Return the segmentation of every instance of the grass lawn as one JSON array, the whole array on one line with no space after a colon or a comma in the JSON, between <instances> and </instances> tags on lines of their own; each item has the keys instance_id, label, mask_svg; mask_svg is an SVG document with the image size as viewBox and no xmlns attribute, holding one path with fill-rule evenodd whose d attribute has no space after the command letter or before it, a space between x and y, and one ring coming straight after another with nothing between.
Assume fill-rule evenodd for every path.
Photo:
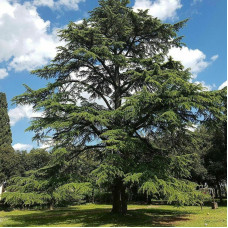
<instances>
[{"instance_id":1,"label":"grass lawn","mask_svg":"<svg viewBox=\"0 0 228 228\"><path fill-rule=\"evenodd\" d=\"M33 226L58 226L62 227L71 226L73 227L78 226L108 226L144 226L148 227L153 226L172 226L201 227L205 226L210 227L227 227L227 207L221 206L217 209L213 210L209 207L204 207L202 211L201 211L200 207L189 207L179 208L168 205L128 205L129 210L127 216L120 216L110 214L111 205L106 205L86 204L88 205L74 206L66 208L56 209L54 211L38 210L31 210L25 211L15 210L8 212L4 211L0 211L0 226L8 227L19 226L19 227L24 226L28 227Z\"/></svg>"}]
</instances>

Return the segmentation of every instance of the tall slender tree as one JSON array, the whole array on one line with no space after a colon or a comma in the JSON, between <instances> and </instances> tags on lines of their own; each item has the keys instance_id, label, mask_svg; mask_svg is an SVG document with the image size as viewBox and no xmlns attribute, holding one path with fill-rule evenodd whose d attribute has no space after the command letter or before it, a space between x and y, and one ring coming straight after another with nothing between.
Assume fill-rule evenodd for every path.
<instances>
[{"instance_id":1,"label":"tall slender tree","mask_svg":"<svg viewBox=\"0 0 228 228\"><path fill-rule=\"evenodd\" d=\"M10 122L8 114L8 107L5 93L0 92L0 147L6 147L11 146L12 140L12 135L10 126Z\"/></svg>"},{"instance_id":2,"label":"tall slender tree","mask_svg":"<svg viewBox=\"0 0 228 228\"><path fill-rule=\"evenodd\" d=\"M127 199L126 188L133 182L139 182L141 191L155 195L162 194L170 202L178 202L184 204L196 203L198 193L194 191L194 185L186 180L188 165L187 157L182 154L176 152L174 144L169 144L167 148L158 145L152 140L159 131L165 131L174 139L185 133L188 126L197 123L211 112L219 113L219 109L211 108L216 99L216 94L203 91L202 86L190 83L191 75L189 71L184 69L180 62L176 62L166 55L171 47L182 47L181 38L177 34L178 30L183 27L186 21L182 21L172 25L163 23L158 19L148 15L148 11L142 11L134 12L132 8L128 7L129 0L99 0L100 6L90 12L90 18L78 24L72 22L64 29L60 31L59 35L66 45L58 48L58 53L50 65L32 72L42 78L48 79L53 78L54 82L50 83L44 88L34 91L26 85L27 91L14 99L17 104L32 104L35 110L44 110L44 117L34 120L28 130L33 130L36 134L34 139L40 140L47 135L53 133L53 139L59 147L67 147L68 155L64 154L64 159L68 160L92 149L99 149L102 161L93 172L99 185L105 186L112 190L113 196L113 207L112 212L125 214L127 210Z\"/></svg>"},{"instance_id":3,"label":"tall slender tree","mask_svg":"<svg viewBox=\"0 0 228 228\"><path fill-rule=\"evenodd\" d=\"M16 158L14 155L14 151L11 145L12 141L12 135L10 126L10 122L8 114L8 107L5 93L0 92L0 183L1 183L17 172L15 166Z\"/></svg>"}]
</instances>

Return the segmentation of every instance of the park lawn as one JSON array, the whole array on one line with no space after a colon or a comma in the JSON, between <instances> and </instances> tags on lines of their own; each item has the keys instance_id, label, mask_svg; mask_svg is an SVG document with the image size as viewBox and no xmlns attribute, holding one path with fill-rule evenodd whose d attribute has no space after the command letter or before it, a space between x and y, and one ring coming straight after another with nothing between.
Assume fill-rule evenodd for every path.
<instances>
[{"instance_id":1,"label":"park lawn","mask_svg":"<svg viewBox=\"0 0 228 228\"><path fill-rule=\"evenodd\" d=\"M56 226L65 227L69 226L73 227L78 226L88 227L95 226L107 226L105 227L114 226L143 226L147 227L156 226L172 226L201 227L205 226L210 227L227 227L227 207L220 207L213 211L210 207L204 207L202 211L201 211L200 207L183 207L179 208L169 205L129 205L129 210L127 216L120 216L110 214L111 205L106 205L88 204L86 205L75 206L64 208L58 208L53 211L39 210L29 210L23 211L19 210L15 210L8 212L4 211L0 211L0 226L7 227L19 226L20 227L27 226L25 227L38 226Z\"/></svg>"}]
</instances>

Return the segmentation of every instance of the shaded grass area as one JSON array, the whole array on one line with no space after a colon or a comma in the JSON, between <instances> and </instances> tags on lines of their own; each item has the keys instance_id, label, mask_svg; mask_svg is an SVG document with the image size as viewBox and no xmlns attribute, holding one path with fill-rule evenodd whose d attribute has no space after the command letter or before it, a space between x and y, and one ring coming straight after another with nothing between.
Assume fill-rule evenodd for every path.
<instances>
[{"instance_id":1,"label":"shaded grass area","mask_svg":"<svg viewBox=\"0 0 228 228\"><path fill-rule=\"evenodd\" d=\"M189 207L177 208L170 205L129 205L128 209L128 214L125 216L114 215L110 213L111 209L111 205L104 205L89 204L85 205L75 206L72 207L55 209L54 211L40 210L29 210L25 211L15 210L7 212L8 211L0 211L0 226L9 227L18 226L22 227L41 226L56 226L65 227L69 226L73 227L78 226L88 227L99 226L121 226L119 227L125 226L129 227L136 226L140 226L151 227L155 226L159 227L180 226L190 226L194 227L203 226L220 226L224 227L227 225L226 216L226 207L220 207L216 210L213 210L209 207L204 207L202 211L201 211L200 207Z\"/></svg>"}]
</instances>

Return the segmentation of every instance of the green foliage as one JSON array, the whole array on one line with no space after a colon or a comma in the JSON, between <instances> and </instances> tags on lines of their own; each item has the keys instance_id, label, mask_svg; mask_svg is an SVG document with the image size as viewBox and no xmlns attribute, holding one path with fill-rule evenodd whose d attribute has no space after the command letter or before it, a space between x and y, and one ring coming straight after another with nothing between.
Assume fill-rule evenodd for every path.
<instances>
[{"instance_id":1,"label":"green foliage","mask_svg":"<svg viewBox=\"0 0 228 228\"><path fill-rule=\"evenodd\" d=\"M178 205L202 205L204 201L207 201L211 199L210 195L203 194L202 192L196 190L196 184L188 181L186 180L178 180L174 178L173 178L169 180L163 180L159 179L155 176L153 179L148 181L144 183L140 189L143 192L148 194L146 195L163 195L165 200L169 203L175 203Z\"/></svg>"},{"instance_id":2,"label":"green foliage","mask_svg":"<svg viewBox=\"0 0 228 228\"><path fill-rule=\"evenodd\" d=\"M44 193L40 193L40 194L35 192L31 193L27 193L15 192L14 193L10 192L5 192L2 197L3 202L13 207L24 206L28 206L39 205L48 204L51 198L50 195Z\"/></svg>"},{"instance_id":3,"label":"green foliage","mask_svg":"<svg viewBox=\"0 0 228 228\"><path fill-rule=\"evenodd\" d=\"M83 198L84 200L85 196L85 195L90 196L92 192L92 187L90 183L70 183L62 186L61 186L54 191L53 196L57 204L59 204L65 202L69 203L70 202L76 202L80 203Z\"/></svg>"},{"instance_id":4,"label":"green foliage","mask_svg":"<svg viewBox=\"0 0 228 228\"><path fill-rule=\"evenodd\" d=\"M38 169L45 166L49 161L51 157L49 153L46 150L42 149L33 149L29 152L25 151L14 151L12 147L10 146L6 147L6 146L0 149L0 182L7 181L14 176L23 176L26 171Z\"/></svg>"},{"instance_id":5,"label":"green foliage","mask_svg":"<svg viewBox=\"0 0 228 228\"><path fill-rule=\"evenodd\" d=\"M131 174L127 174L125 178L124 177L124 182L127 183L139 183L141 176L142 178L143 173L135 173Z\"/></svg>"},{"instance_id":6,"label":"green foliage","mask_svg":"<svg viewBox=\"0 0 228 228\"><path fill-rule=\"evenodd\" d=\"M83 199L87 196L91 195L91 191L92 191L90 183L69 183L56 188L56 184L54 183L52 178L46 179L38 178L33 174L27 177L18 177L11 179L8 187L7 188L7 192L3 193L2 198L3 202L8 205L12 207L24 206L45 205L56 205L77 203L81 203Z\"/></svg>"},{"instance_id":7,"label":"green foliage","mask_svg":"<svg viewBox=\"0 0 228 228\"><path fill-rule=\"evenodd\" d=\"M113 183L116 177L124 177L124 172L122 170L115 166L108 164L103 164L101 165L91 173L94 176L96 176L96 183L100 186L104 184Z\"/></svg>"},{"instance_id":8,"label":"green foliage","mask_svg":"<svg viewBox=\"0 0 228 228\"><path fill-rule=\"evenodd\" d=\"M48 152L44 149L33 149L28 153L26 153L24 157L25 161L23 162L25 162L24 166L26 171L31 170L36 170L45 166L48 164L51 158L51 156L49 152Z\"/></svg>"},{"instance_id":9,"label":"green foliage","mask_svg":"<svg viewBox=\"0 0 228 228\"><path fill-rule=\"evenodd\" d=\"M0 183L7 180L11 177L15 175L19 175L21 170L20 171L19 162L19 156L15 153L11 145L9 146L0 147Z\"/></svg>"},{"instance_id":10,"label":"green foliage","mask_svg":"<svg viewBox=\"0 0 228 228\"><path fill-rule=\"evenodd\" d=\"M124 192L130 181L141 185L142 189L156 193L161 191L172 201L182 204L192 203L196 198L192 194L196 194L191 183L182 179L189 178L191 159L189 148L185 150L186 140L191 138L187 127L203 122L210 117L220 118L221 112L220 100L216 91L206 93L201 86L190 82L191 76L189 69L185 70L182 64L167 56L170 47L182 47L181 38L176 34L185 24L187 20L172 24L163 23L158 19L150 16L147 11L134 12L128 5L129 1L113 0L101 0L100 6L91 11L89 19L84 19L81 24L71 23L59 32L59 36L65 43L65 47L59 47L57 55L49 66L31 72L39 77L54 80L45 87L34 91L26 85L27 92L14 98L16 104L32 104L35 110L44 110L45 116L34 120L28 129L35 132L34 139L39 140L51 135L57 147L68 148L59 150L60 158L59 164L55 164L46 172L60 175L52 177L52 183L65 182L69 176L64 176L63 171L72 166L72 160L93 150L99 155L92 173L97 184L105 186L118 194L125 196ZM153 184L146 184L157 175L157 181ZM61 167L61 175L54 171L56 167ZM184 194L176 194L175 189L179 189ZM118 195L117 199L125 198ZM83 96L86 92L88 99ZM189 195L191 191L192 201Z\"/></svg>"},{"instance_id":11,"label":"green foliage","mask_svg":"<svg viewBox=\"0 0 228 228\"><path fill-rule=\"evenodd\" d=\"M0 185L3 181L7 180L10 177L18 173L17 165L18 165L17 157L15 154L13 149L11 145L12 141L12 135L10 127L10 122L8 114L8 107L7 103L6 96L4 93L0 92Z\"/></svg>"},{"instance_id":12,"label":"green foliage","mask_svg":"<svg viewBox=\"0 0 228 228\"><path fill-rule=\"evenodd\" d=\"M220 185L226 183L227 179L227 107L227 88L223 88L225 89L216 92L218 96L219 100L218 105L220 105L220 115L210 116L205 123L198 127L195 131L193 137L196 138L194 151L197 155L194 167L192 171L192 175L194 180L201 184L205 182L209 184L211 187L218 188L221 196L221 192Z\"/></svg>"},{"instance_id":13,"label":"green foliage","mask_svg":"<svg viewBox=\"0 0 228 228\"><path fill-rule=\"evenodd\" d=\"M2 199L4 203L13 207L22 207L26 206L27 207L39 205L53 206L58 205L62 205L76 203L81 203L87 197L91 196L92 188L91 183L85 182L86 179L78 178L77 181L76 177L82 175L83 170L78 171L78 167L75 167L76 161L67 162L66 159L67 152L66 149L60 148L56 149L50 154L42 150L34 150L29 154L25 155L30 157L28 159L34 158L38 158L38 161L34 161L30 163L30 169L33 165L33 168L26 172L25 172L23 176L16 176L8 180L7 185L6 191L3 195ZM46 166L39 168L35 165L41 165L41 163L35 163L39 161L45 162L43 164L47 162L46 159L50 160ZM78 179L80 182L82 183L78 183Z\"/></svg>"},{"instance_id":14,"label":"green foliage","mask_svg":"<svg viewBox=\"0 0 228 228\"><path fill-rule=\"evenodd\" d=\"M10 122L8 114L8 107L7 103L6 96L4 93L0 92L0 148L7 147L11 146L12 140L12 135L10 127Z\"/></svg>"},{"instance_id":15,"label":"green foliage","mask_svg":"<svg viewBox=\"0 0 228 228\"><path fill-rule=\"evenodd\" d=\"M210 147L204 157L205 165L211 180L209 181L219 184L224 181L226 182L227 178L227 88L225 88L221 91L219 91L219 95L220 95L222 101L221 104L221 108L222 116L216 117L212 119L207 122L207 135L209 135L211 144L210 143Z\"/></svg>"}]
</instances>

